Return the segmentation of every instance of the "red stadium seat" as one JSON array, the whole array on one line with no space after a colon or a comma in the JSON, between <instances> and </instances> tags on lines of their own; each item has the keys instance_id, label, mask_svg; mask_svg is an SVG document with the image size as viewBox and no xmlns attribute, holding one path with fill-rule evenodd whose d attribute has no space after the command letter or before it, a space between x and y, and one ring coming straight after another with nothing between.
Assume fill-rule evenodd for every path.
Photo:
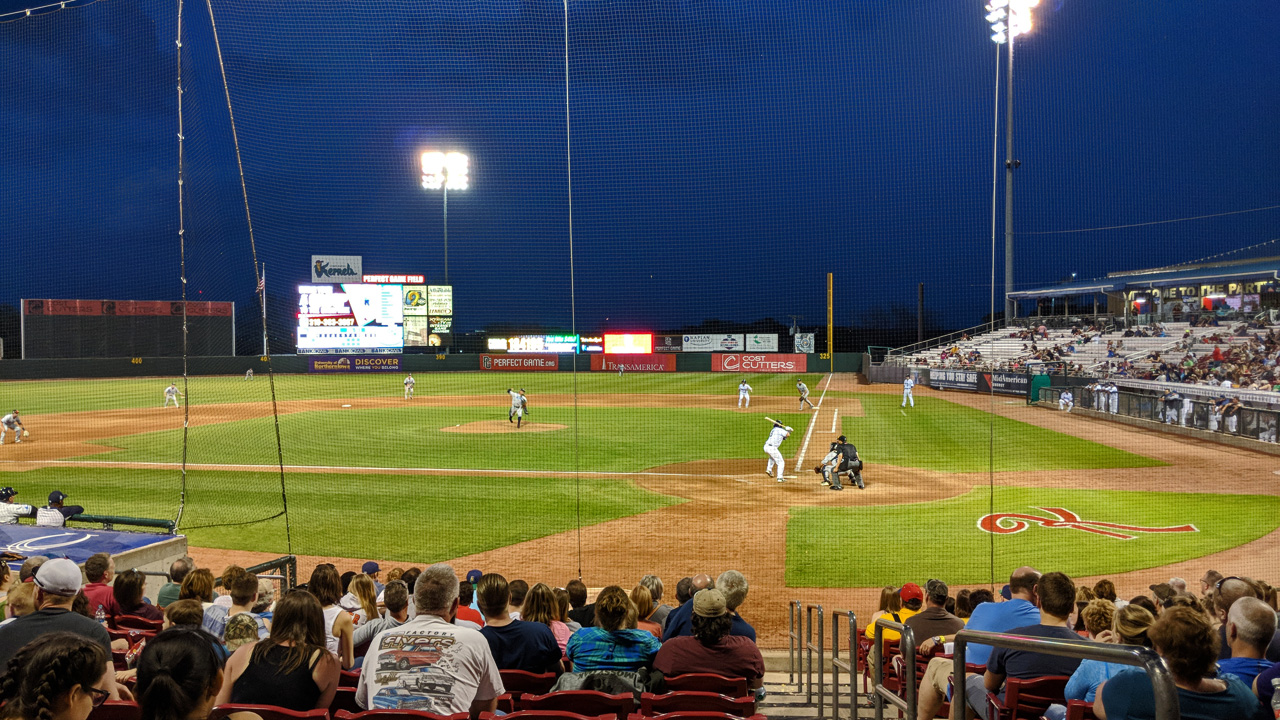
<instances>
[{"instance_id":1,"label":"red stadium seat","mask_svg":"<svg viewBox=\"0 0 1280 720\"><path fill-rule=\"evenodd\" d=\"M340 670L339 687L349 687L354 688L358 686L359 680L361 674L361 670Z\"/></svg>"},{"instance_id":2,"label":"red stadium seat","mask_svg":"<svg viewBox=\"0 0 1280 720\"><path fill-rule=\"evenodd\" d=\"M610 715L620 720L626 720L635 707L634 699L631 694L610 695L602 692L587 690L569 690L540 695L522 695L517 704L517 711L540 710L565 711L590 716Z\"/></svg>"},{"instance_id":3,"label":"red stadium seat","mask_svg":"<svg viewBox=\"0 0 1280 720\"><path fill-rule=\"evenodd\" d=\"M163 620L152 620L140 616L132 615L119 615L114 618L113 622L117 630L132 630L147 631L153 633L157 633L163 629Z\"/></svg>"},{"instance_id":4,"label":"red stadium seat","mask_svg":"<svg viewBox=\"0 0 1280 720\"><path fill-rule=\"evenodd\" d=\"M614 720L615 716L610 714L592 717L565 711L539 710L537 711L521 711L504 715L498 715L494 713L481 713L480 720L506 720L510 718L516 720Z\"/></svg>"},{"instance_id":5,"label":"red stadium seat","mask_svg":"<svg viewBox=\"0 0 1280 720\"><path fill-rule=\"evenodd\" d=\"M1066 704L1064 693L1069 676L1047 676L1028 680L1010 678L1006 680L1004 702L999 701L994 693L988 693L987 698L989 720L1020 720L1026 718L1039 718L1051 703Z\"/></svg>"},{"instance_id":6,"label":"red stadium seat","mask_svg":"<svg viewBox=\"0 0 1280 720\"><path fill-rule=\"evenodd\" d=\"M1078 700L1070 700L1067 704L1066 720L1097 720L1097 716L1094 714L1091 703Z\"/></svg>"},{"instance_id":7,"label":"red stadium seat","mask_svg":"<svg viewBox=\"0 0 1280 720\"><path fill-rule=\"evenodd\" d=\"M680 711L698 711L721 712L741 718L748 717L755 714L755 697L732 698L715 693L691 691L687 692L673 692L661 695L646 693L641 694L641 715L651 716Z\"/></svg>"},{"instance_id":8,"label":"red stadium seat","mask_svg":"<svg viewBox=\"0 0 1280 720\"><path fill-rule=\"evenodd\" d=\"M381 709L373 709L359 712L351 712L340 709L334 716L335 720L468 720L469 714L465 712L451 715L441 715L425 711L413 710Z\"/></svg>"},{"instance_id":9,"label":"red stadium seat","mask_svg":"<svg viewBox=\"0 0 1280 720\"><path fill-rule=\"evenodd\" d=\"M141 640L154 638L159 633L156 631L133 629L126 629L106 628L111 640L124 639L132 646Z\"/></svg>"},{"instance_id":10,"label":"red stadium seat","mask_svg":"<svg viewBox=\"0 0 1280 720\"><path fill-rule=\"evenodd\" d=\"M93 709L89 716L89 720L141 720L141 711L139 705L133 701L108 700L101 705Z\"/></svg>"},{"instance_id":11,"label":"red stadium seat","mask_svg":"<svg viewBox=\"0 0 1280 720\"><path fill-rule=\"evenodd\" d=\"M526 694L541 695L548 693L555 684L557 677L555 673L543 673L539 674L513 669L500 670L503 685L507 692L516 695Z\"/></svg>"},{"instance_id":12,"label":"red stadium seat","mask_svg":"<svg viewBox=\"0 0 1280 720\"><path fill-rule=\"evenodd\" d=\"M352 687L345 687L340 685L336 690L334 697L329 707L330 712L336 715L340 711L347 711L353 713L361 712L363 709L358 706L355 701L356 693L356 688Z\"/></svg>"},{"instance_id":13,"label":"red stadium seat","mask_svg":"<svg viewBox=\"0 0 1280 720\"><path fill-rule=\"evenodd\" d=\"M718 712L696 711L677 711L647 718L644 720L766 720L766 716L761 714L752 715L748 718L738 718L737 716Z\"/></svg>"},{"instance_id":14,"label":"red stadium seat","mask_svg":"<svg viewBox=\"0 0 1280 720\"><path fill-rule=\"evenodd\" d=\"M666 687L668 691L684 691L711 692L735 698L748 696L747 683L746 678L732 678L716 674L706 673L686 673L665 678Z\"/></svg>"},{"instance_id":15,"label":"red stadium seat","mask_svg":"<svg viewBox=\"0 0 1280 720\"><path fill-rule=\"evenodd\" d=\"M221 720L237 713L250 713L258 716L263 720L329 720L330 716L328 709L316 709L305 711L296 711L276 706L248 704L237 704L230 703L214 707L206 720Z\"/></svg>"}]
</instances>

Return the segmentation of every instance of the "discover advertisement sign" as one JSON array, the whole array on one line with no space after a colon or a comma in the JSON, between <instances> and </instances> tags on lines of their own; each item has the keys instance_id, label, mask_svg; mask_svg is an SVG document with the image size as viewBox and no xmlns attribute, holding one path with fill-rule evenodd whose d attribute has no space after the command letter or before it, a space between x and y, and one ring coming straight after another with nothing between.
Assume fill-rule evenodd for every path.
<instances>
[{"instance_id":1,"label":"discover advertisement sign","mask_svg":"<svg viewBox=\"0 0 1280 720\"><path fill-rule=\"evenodd\" d=\"M807 356L802 354L759 354L737 353L728 354L714 353L712 357L711 370L717 372L772 373L807 373Z\"/></svg>"},{"instance_id":2,"label":"discover advertisement sign","mask_svg":"<svg viewBox=\"0 0 1280 720\"><path fill-rule=\"evenodd\" d=\"M399 372L401 368L401 357L348 355L337 357L308 357L310 373L374 372Z\"/></svg>"}]
</instances>

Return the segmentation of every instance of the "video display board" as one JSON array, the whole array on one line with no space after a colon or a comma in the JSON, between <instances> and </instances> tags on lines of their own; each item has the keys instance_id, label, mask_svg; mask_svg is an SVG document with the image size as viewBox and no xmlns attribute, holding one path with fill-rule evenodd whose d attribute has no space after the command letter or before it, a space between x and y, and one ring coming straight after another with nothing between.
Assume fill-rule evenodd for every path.
<instances>
[{"instance_id":1,"label":"video display board","mask_svg":"<svg viewBox=\"0 0 1280 720\"><path fill-rule=\"evenodd\" d=\"M403 351L405 337L402 286L397 284L348 283L337 285L299 285L297 353L306 354L399 353Z\"/></svg>"},{"instance_id":2,"label":"video display board","mask_svg":"<svg viewBox=\"0 0 1280 720\"><path fill-rule=\"evenodd\" d=\"M572 354L578 352L579 340L578 335L533 335L529 336L488 337L487 348L491 351L504 351L514 353L557 353Z\"/></svg>"},{"instance_id":3,"label":"video display board","mask_svg":"<svg viewBox=\"0 0 1280 720\"><path fill-rule=\"evenodd\" d=\"M619 334L605 333L604 338L604 354L651 354L653 350L653 334L640 333L636 334Z\"/></svg>"}]
</instances>

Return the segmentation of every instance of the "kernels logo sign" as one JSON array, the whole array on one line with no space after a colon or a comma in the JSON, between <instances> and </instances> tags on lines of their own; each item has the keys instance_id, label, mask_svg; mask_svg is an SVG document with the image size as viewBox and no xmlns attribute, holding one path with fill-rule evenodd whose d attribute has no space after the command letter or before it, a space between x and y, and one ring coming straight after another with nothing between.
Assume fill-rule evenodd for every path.
<instances>
[{"instance_id":1,"label":"kernels logo sign","mask_svg":"<svg viewBox=\"0 0 1280 720\"><path fill-rule=\"evenodd\" d=\"M337 256L311 255L312 274L311 283L358 282L362 279L362 256Z\"/></svg>"}]
</instances>

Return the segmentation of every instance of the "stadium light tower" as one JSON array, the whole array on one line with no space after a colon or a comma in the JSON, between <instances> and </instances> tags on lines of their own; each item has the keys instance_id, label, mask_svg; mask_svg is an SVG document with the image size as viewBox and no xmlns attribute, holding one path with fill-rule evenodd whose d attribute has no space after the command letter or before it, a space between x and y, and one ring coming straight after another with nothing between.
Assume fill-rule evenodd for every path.
<instances>
[{"instance_id":1,"label":"stadium light tower","mask_svg":"<svg viewBox=\"0 0 1280 720\"><path fill-rule=\"evenodd\" d=\"M455 152L426 151L421 155L422 187L429 190L441 190L443 194L444 246L444 267L445 285L449 284L448 275L447 205L448 190L467 190L469 186L469 158L466 154Z\"/></svg>"},{"instance_id":2,"label":"stadium light tower","mask_svg":"<svg viewBox=\"0 0 1280 720\"><path fill-rule=\"evenodd\" d=\"M992 31L991 40L997 44L1007 44L1006 150L1005 165L1006 169L1005 218L1005 314L1006 320L1015 316L1016 304L1009 296L1013 291L1014 264L1013 235L1013 170L1021 164L1013 158L1012 102L1013 98L1013 58L1014 38L1030 31L1033 25L1031 10L1039 4L1039 0L990 0L985 6L987 20Z\"/></svg>"}]
</instances>

